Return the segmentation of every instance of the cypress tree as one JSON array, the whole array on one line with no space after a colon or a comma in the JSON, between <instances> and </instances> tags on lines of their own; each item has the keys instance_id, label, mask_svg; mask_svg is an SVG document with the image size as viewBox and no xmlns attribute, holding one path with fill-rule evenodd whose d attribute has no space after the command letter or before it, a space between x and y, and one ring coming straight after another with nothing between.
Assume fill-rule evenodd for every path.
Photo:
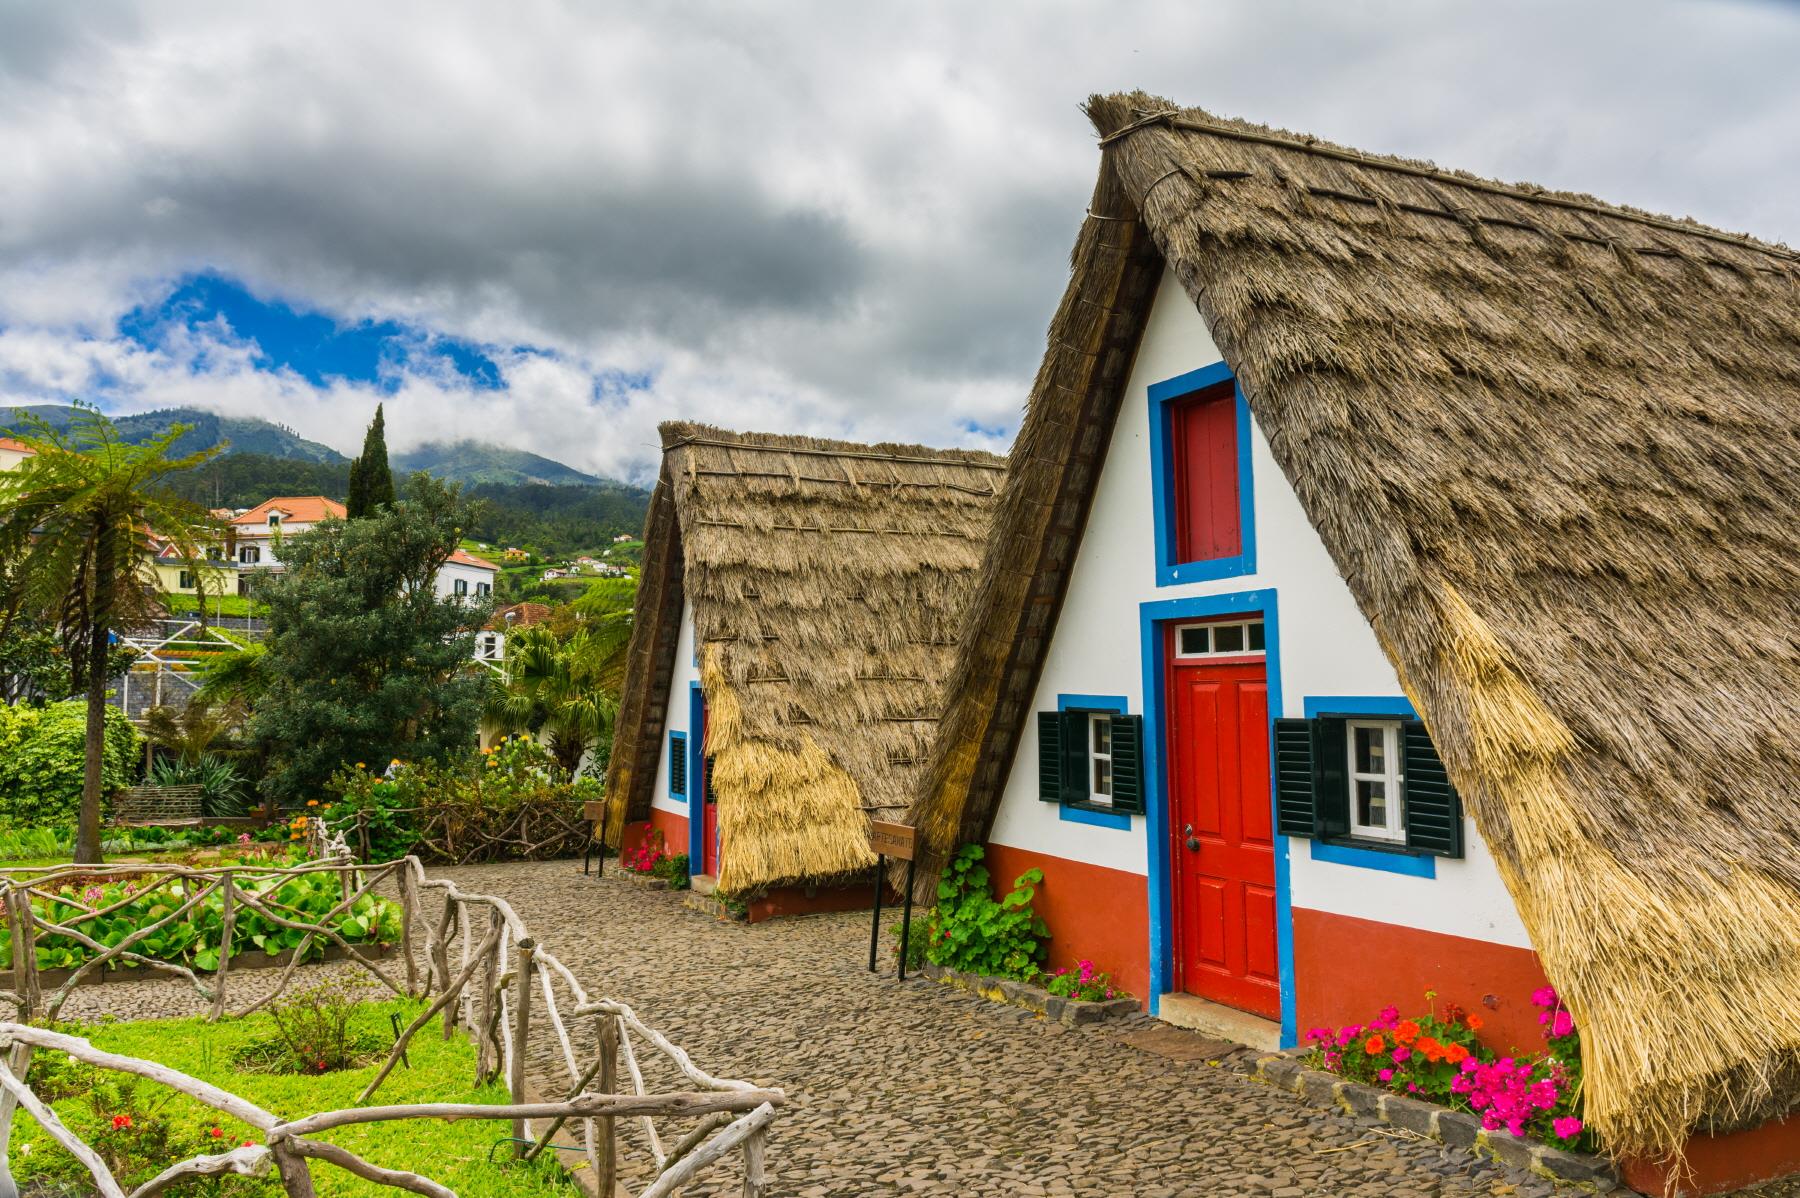
<instances>
[{"instance_id":1,"label":"cypress tree","mask_svg":"<svg viewBox=\"0 0 1800 1198\"><path fill-rule=\"evenodd\" d=\"M383 406L379 404L375 416L367 431L362 453L352 464L346 507L348 518L355 519L391 506L395 500L395 491L386 448Z\"/></svg>"}]
</instances>

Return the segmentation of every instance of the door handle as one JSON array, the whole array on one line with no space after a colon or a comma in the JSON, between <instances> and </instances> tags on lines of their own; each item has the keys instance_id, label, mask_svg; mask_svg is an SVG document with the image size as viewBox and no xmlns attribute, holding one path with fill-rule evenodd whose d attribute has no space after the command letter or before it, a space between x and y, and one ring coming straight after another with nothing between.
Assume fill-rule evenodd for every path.
<instances>
[{"instance_id":1,"label":"door handle","mask_svg":"<svg viewBox=\"0 0 1800 1198\"><path fill-rule=\"evenodd\" d=\"M1185 840L1185 846L1189 852L1198 852L1201 846L1200 842L1194 834L1193 824L1184 824L1183 833Z\"/></svg>"}]
</instances>

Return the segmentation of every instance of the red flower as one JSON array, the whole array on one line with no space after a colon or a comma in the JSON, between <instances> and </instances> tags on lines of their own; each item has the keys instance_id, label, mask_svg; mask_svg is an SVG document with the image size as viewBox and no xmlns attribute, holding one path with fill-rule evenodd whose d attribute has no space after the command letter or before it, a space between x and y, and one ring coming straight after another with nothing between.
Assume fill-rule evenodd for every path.
<instances>
[{"instance_id":1,"label":"red flower","mask_svg":"<svg viewBox=\"0 0 1800 1198\"><path fill-rule=\"evenodd\" d=\"M1364 1043L1364 1050L1367 1055L1377 1055L1384 1051L1385 1045L1383 1038L1379 1035L1369 1037Z\"/></svg>"},{"instance_id":2,"label":"red flower","mask_svg":"<svg viewBox=\"0 0 1800 1198\"><path fill-rule=\"evenodd\" d=\"M222 1128L216 1126L211 1128L209 1133L212 1138L222 1138L224 1135Z\"/></svg>"},{"instance_id":3,"label":"red flower","mask_svg":"<svg viewBox=\"0 0 1800 1198\"><path fill-rule=\"evenodd\" d=\"M112 1126L115 1130L132 1127L132 1118L128 1115L119 1114L112 1117Z\"/></svg>"}]
</instances>

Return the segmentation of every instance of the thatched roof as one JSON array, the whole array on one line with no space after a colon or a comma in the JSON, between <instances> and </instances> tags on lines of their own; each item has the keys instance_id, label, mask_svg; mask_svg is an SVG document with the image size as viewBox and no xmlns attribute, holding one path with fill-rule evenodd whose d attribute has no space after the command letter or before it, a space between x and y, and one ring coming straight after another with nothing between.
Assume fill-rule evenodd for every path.
<instances>
[{"instance_id":1,"label":"thatched roof","mask_svg":"<svg viewBox=\"0 0 1800 1198\"><path fill-rule=\"evenodd\" d=\"M707 751L713 757L722 853L719 887L738 894L786 882L839 880L876 864L867 847L867 820L901 815L935 734L959 627L1004 477L1003 460L986 453L728 432L695 424L663 424L664 459L651 503L626 689L608 779L610 842L616 844L625 820L648 816L684 595L691 606L708 713Z\"/></svg>"},{"instance_id":2,"label":"thatched roof","mask_svg":"<svg viewBox=\"0 0 1800 1198\"><path fill-rule=\"evenodd\" d=\"M1495 183L1185 109L1142 94L1093 99L1088 111L1102 137L1100 178L1032 396L964 639L970 642L914 812L935 852L986 834L1032 691L1136 345L1166 261L1205 319L1283 470L1431 732L1508 885L1543 963L1583 1026L1589 1120L1621 1151L1671 1149L1689 1130L1744 1127L1795 1105L1800 1084L1800 496L1800 259L1783 248L1579 196Z\"/></svg>"}]
</instances>

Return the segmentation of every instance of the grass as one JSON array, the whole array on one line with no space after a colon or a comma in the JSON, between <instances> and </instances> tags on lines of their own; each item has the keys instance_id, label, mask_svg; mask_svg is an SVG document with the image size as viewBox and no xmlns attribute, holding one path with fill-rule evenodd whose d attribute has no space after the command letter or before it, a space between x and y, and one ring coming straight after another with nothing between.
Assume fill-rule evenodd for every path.
<instances>
[{"instance_id":1,"label":"grass","mask_svg":"<svg viewBox=\"0 0 1800 1198\"><path fill-rule=\"evenodd\" d=\"M80 1031L99 1048L158 1062L217 1085L287 1119L356 1105L357 1094L379 1068L379 1058L364 1067L314 1076L244 1071L233 1063L240 1048L274 1038L276 1029L268 1015L210 1024L198 1019L109 1023ZM581 1192L565 1173L544 1163L529 1165L509 1161L507 1143L495 1150L496 1164L487 1163L488 1152L512 1132L507 1122L408 1120L342 1127L320 1136L378 1165L417 1172L453 1189L462 1198L569 1198ZM369 1105L433 1102L505 1103L508 1099L503 1085L473 1086L475 1052L464 1036L445 1042L432 1024L409 1044L410 1067L396 1067ZM22 1111L12 1135L10 1158L15 1178L48 1173L65 1178L73 1161ZM206 1137L215 1125L225 1133L211 1150L218 1151L261 1135L179 1094L161 1112L182 1135ZM331 1164L313 1162L313 1172L322 1198L391 1198L397 1191L358 1179ZM390 1013L399 1013L403 1025L424 1008L421 1002L396 1001L359 1007L354 1027L361 1033L391 1045ZM56 1112L90 1142L98 1119L83 1096L56 1101ZM282 1191L273 1177L259 1182L233 1181L220 1191L235 1198L273 1198ZM158 1100L169 1091L145 1083L139 1102ZM157 1160L138 1182L181 1157Z\"/></svg>"},{"instance_id":2,"label":"grass","mask_svg":"<svg viewBox=\"0 0 1800 1198\"><path fill-rule=\"evenodd\" d=\"M209 615L220 615L236 617L267 615L267 604L260 602L253 602L249 597L232 594L223 596L209 595L206 601L206 610ZM184 593L173 593L166 596L166 606L172 615L185 615L197 613L199 601L197 596Z\"/></svg>"}]
</instances>

